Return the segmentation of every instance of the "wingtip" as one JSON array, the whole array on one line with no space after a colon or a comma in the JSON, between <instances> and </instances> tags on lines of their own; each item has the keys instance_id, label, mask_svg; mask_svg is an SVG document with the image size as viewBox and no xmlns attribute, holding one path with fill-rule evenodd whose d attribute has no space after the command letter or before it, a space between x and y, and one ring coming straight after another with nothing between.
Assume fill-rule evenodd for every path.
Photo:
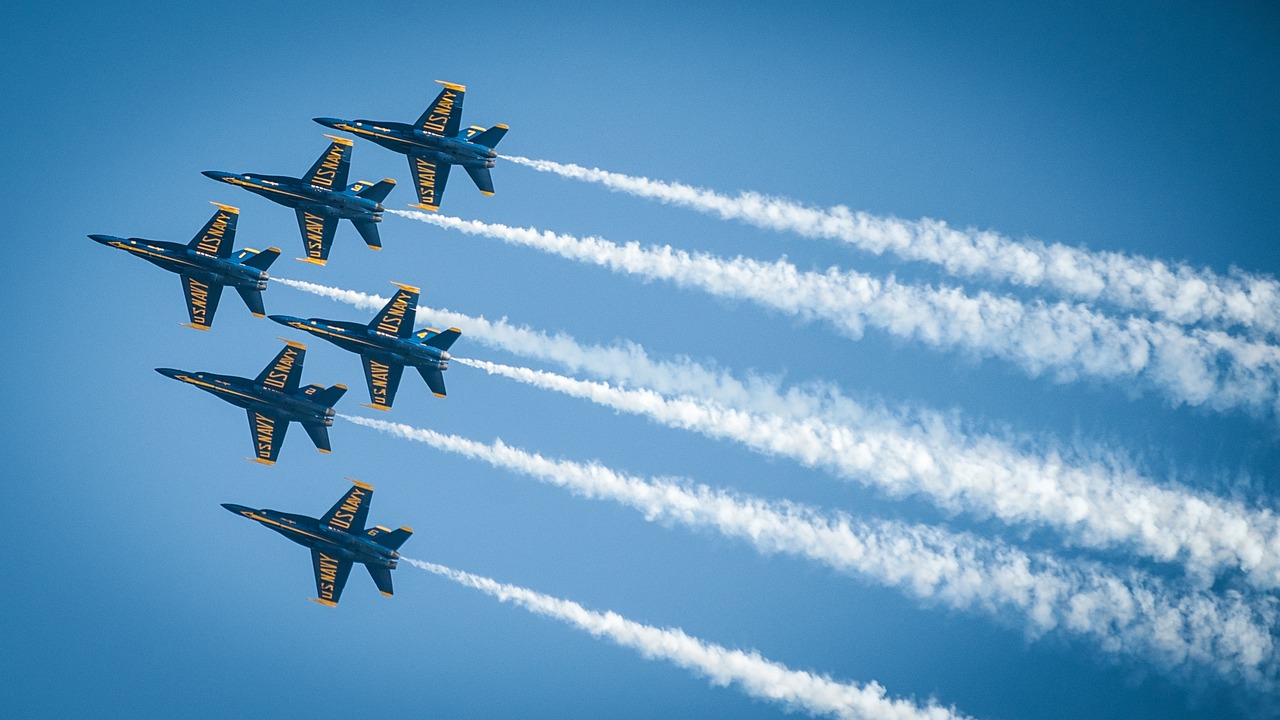
<instances>
[{"instance_id":1,"label":"wingtip","mask_svg":"<svg viewBox=\"0 0 1280 720\"><path fill-rule=\"evenodd\" d=\"M203 325L191 323L180 323L180 326L207 332L211 329L211 325Z\"/></svg>"},{"instance_id":2,"label":"wingtip","mask_svg":"<svg viewBox=\"0 0 1280 720\"><path fill-rule=\"evenodd\" d=\"M418 203L420 204L409 204L408 207L422 210L426 210L432 212L438 212L439 206L438 205L434 206L425 204Z\"/></svg>"},{"instance_id":3,"label":"wingtip","mask_svg":"<svg viewBox=\"0 0 1280 720\"><path fill-rule=\"evenodd\" d=\"M343 137L325 134L324 137L331 139L335 143L347 146L353 146L353 141L347 138L343 138Z\"/></svg>"},{"instance_id":4,"label":"wingtip","mask_svg":"<svg viewBox=\"0 0 1280 720\"><path fill-rule=\"evenodd\" d=\"M408 292L417 293L422 293L418 287L400 283L395 281L390 281L390 283Z\"/></svg>"},{"instance_id":5,"label":"wingtip","mask_svg":"<svg viewBox=\"0 0 1280 720\"><path fill-rule=\"evenodd\" d=\"M238 207L222 204L215 201L210 201L210 204L212 204L224 211L234 214L239 214L240 212Z\"/></svg>"},{"instance_id":6,"label":"wingtip","mask_svg":"<svg viewBox=\"0 0 1280 720\"><path fill-rule=\"evenodd\" d=\"M309 600L318 604L328 607L337 607L338 604L335 602L318 598L306 598Z\"/></svg>"},{"instance_id":7,"label":"wingtip","mask_svg":"<svg viewBox=\"0 0 1280 720\"><path fill-rule=\"evenodd\" d=\"M388 412L392 409L388 406L384 406L366 403L363 403L359 405L362 407Z\"/></svg>"},{"instance_id":8,"label":"wingtip","mask_svg":"<svg viewBox=\"0 0 1280 720\"><path fill-rule=\"evenodd\" d=\"M274 466L276 463L276 461L260 458L255 457L253 458L245 458L246 460L267 466Z\"/></svg>"},{"instance_id":9,"label":"wingtip","mask_svg":"<svg viewBox=\"0 0 1280 720\"><path fill-rule=\"evenodd\" d=\"M355 486L367 491L372 491L374 490L373 486L369 484L350 477L344 478L353 483Z\"/></svg>"},{"instance_id":10,"label":"wingtip","mask_svg":"<svg viewBox=\"0 0 1280 720\"><path fill-rule=\"evenodd\" d=\"M307 257L305 258L294 258L299 261L317 265L321 266L325 266L328 260Z\"/></svg>"},{"instance_id":11,"label":"wingtip","mask_svg":"<svg viewBox=\"0 0 1280 720\"><path fill-rule=\"evenodd\" d=\"M465 92L466 90L465 86L463 85L437 79L435 82L444 86L450 89L461 92Z\"/></svg>"}]
</instances>

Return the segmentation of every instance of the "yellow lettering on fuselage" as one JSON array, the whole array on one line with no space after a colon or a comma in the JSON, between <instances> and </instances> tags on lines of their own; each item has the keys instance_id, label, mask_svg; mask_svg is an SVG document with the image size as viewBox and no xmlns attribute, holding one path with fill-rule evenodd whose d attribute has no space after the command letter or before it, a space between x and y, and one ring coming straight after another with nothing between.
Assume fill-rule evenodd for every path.
<instances>
[{"instance_id":1,"label":"yellow lettering on fuselage","mask_svg":"<svg viewBox=\"0 0 1280 720\"><path fill-rule=\"evenodd\" d=\"M350 524L355 518L355 516L360 507L365 493L359 488L354 488L348 496L344 499L343 503L328 522L332 526L339 527L345 530L350 529Z\"/></svg>"},{"instance_id":2,"label":"yellow lettering on fuselage","mask_svg":"<svg viewBox=\"0 0 1280 720\"><path fill-rule=\"evenodd\" d=\"M319 168L311 179L311 185L331 189L344 153L343 146L335 143L331 146Z\"/></svg>"},{"instance_id":3,"label":"yellow lettering on fuselage","mask_svg":"<svg viewBox=\"0 0 1280 720\"><path fill-rule=\"evenodd\" d=\"M339 564L338 560L330 557L320 551L319 574L319 592L321 599L332 602L335 594L335 586Z\"/></svg>"},{"instance_id":4,"label":"yellow lettering on fuselage","mask_svg":"<svg viewBox=\"0 0 1280 720\"><path fill-rule=\"evenodd\" d=\"M453 90L446 89L442 95L432 114L429 116L424 124L425 129L432 130L439 133L443 133L454 104L454 98L458 96Z\"/></svg>"},{"instance_id":5,"label":"yellow lettering on fuselage","mask_svg":"<svg viewBox=\"0 0 1280 720\"><path fill-rule=\"evenodd\" d=\"M427 205L436 205L435 193L436 170L434 165L421 158L414 157L416 169L415 175L418 185L418 191L423 203Z\"/></svg>"},{"instance_id":6,"label":"yellow lettering on fuselage","mask_svg":"<svg viewBox=\"0 0 1280 720\"><path fill-rule=\"evenodd\" d=\"M276 363L263 381L264 385L284 390L287 379L297 357L299 350L289 345L282 354Z\"/></svg>"},{"instance_id":7,"label":"yellow lettering on fuselage","mask_svg":"<svg viewBox=\"0 0 1280 720\"><path fill-rule=\"evenodd\" d=\"M206 319L207 315L208 297L209 286L194 279L188 279L188 283L190 290L190 307L193 324L198 325L207 325Z\"/></svg>"},{"instance_id":8,"label":"yellow lettering on fuselage","mask_svg":"<svg viewBox=\"0 0 1280 720\"><path fill-rule=\"evenodd\" d=\"M231 216L224 211L219 211L210 225L208 230L201 238L197 246L197 251L205 255L217 256L220 244L227 227L227 219Z\"/></svg>"}]
</instances>

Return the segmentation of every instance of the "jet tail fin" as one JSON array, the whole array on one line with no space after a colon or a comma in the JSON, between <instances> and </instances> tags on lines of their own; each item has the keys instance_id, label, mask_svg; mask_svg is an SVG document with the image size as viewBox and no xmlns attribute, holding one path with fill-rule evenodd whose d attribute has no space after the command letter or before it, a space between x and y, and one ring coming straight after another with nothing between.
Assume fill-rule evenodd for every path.
<instances>
[{"instance_id":1,"label":"jet tail fin","mask_svg":"<svg viewBox=\"0 0 1280 720\"><path fill-rule=\"evenodd\" d=\"M353 225L360 234L362 238L371 249L380 250L382 246L378 229L377 224L373 222L353 220Z\"/></svg>"},{"instance_id":2,"label":"jet tail fin","mask_svg":"<svg viewBox=\"0 0 1280 720\"><path fill-rule=\"evenodd\" d=\"M442 332L427 328L415 334L421 340L422 344L441 350L447 351L456 341L460 336L462 331L457 328L450 328Z\"/></svg>"},{"instance_id":3,"label":"jet tail fin","mask_svg":"<svg viewBox=\"0 0 1280 720\"><path fill-rule=\"evenodd\" d=\"M469 141L492 149L498 144L508 131L509 127L504 124L498 124L470 138Z\"/></svg>"},{"instance_id":4,"label":"jet tail fin","mask_svg":"<svg viewBox=\"0 0 1280 720\"><path fill-rule=\"evenodd\" d=\"M237 254L236 259L240 264L260 270L266 271L271 265L281 254L281 250L275 246L263 251L256 251L247 248L242 250Z\"/></svg>"},{"instance_id":5,"label":"jet tail fin","mask_svg":"<svg viewBox=\"0 0 1280 720\"><path fill-rule=\"evenodd\" d=\"M348 389L345 385L338 384L327 388L320 388L313 391L309 388L307 394L311 400L327 407L332 408L341 399Z\"/></svg>"},{"instance_id":6,"label":"jet tail fin","mask_svg":"<svg viewBox=\"0 0 1280 720\"><path fill-rule=\"evenodd\" d=\"M388 178L357 192L357 196L379 203L383 202L395 185L395 180Z\"/></svg>"},{"instance_id":7,"label":"jet tail fin","mask_svg":"<svg viewBox=\"0 0 1280 720\"><path fill-rule=\"evenodd\" d=\"M398 550L407 540L414 533L412 529L406 527L402 527L396 530L390 530L380 527L376 527L368 530L366 535L380 545L391 550Z\"/></svg>"}]
</instances>

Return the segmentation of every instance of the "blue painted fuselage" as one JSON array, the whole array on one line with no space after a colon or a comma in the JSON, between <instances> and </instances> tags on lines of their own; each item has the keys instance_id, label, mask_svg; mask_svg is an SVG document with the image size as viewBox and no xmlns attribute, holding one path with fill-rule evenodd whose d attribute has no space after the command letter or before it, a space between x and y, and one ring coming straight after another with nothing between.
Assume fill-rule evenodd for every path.
<instances>
[{"instance_id":1,"label":"blue painted fuselage","mask_svg":"<svg viewBox=\"0 0 1280 720\"><path fill-rule=\"evenodd\" d=\"M283 325L308 332L344 349L381 363L446 370L451 356L446 350L424 344L420 338L413 336L402 338L380 332L363 323L317 318L305 319L291 316L271 315L270 319Z\"/></svg>"},{"instance_id":2,"label":"blue painted fuselage","mask_svg":"<svg viewBox=\"0 0 1280 720\"><path fill-rule=\"evenodd\" d=\"M368 566L395 569L400 556L397 551L382 546L365 534L356 534L335 528L317 518L267 509L255 509L233 504L222 504L225 509L255 521L293 541L310 549L320 551L344 561L364 564Z\"/></svg>"},{"instance_id":3,"label":"blue painted fuselage","mask_svg":"<svg viewBox=\"0 0 1280 720\"><path fill-rule=\"evenodd\" d=\"M448 137L428 132L407 123L361 119L355 120L345 120L337 118L314 118L317 123L333 129L351 133L374 142L385 148L401 154L425 158L433 162L477 168L494 168L497 154L493 148L468 141L462 136Z\"/></svg>"},{"instance_id":4,"label":"blue painted fuselage","mask_svg":"<svg viewBox=\"0 0 1280 720\"><path fill-rule=\"evenodd\" d=\"M205 283L261 291L266 289L269 277L267 271L244 265L238 260L213 257L193 250L187 244L138 238L123 238L107 235L95 234L88 237L101 244L123 250L152 263L171 272L187 275Z\"/></svg>"},{"instance_id":5,"label":"blue painted fuselage","mask_svg":"<svg viewBox=\"0 0 1280 720\"><path fill-rule=\"evenodd\" d=\"M256 413L268 414L283 420L332 426L335 413L333 408L314 400L306 394L307 388L290 393L247 378L206 372L192 372L169 368L156 368L157 372L173 379L192 385L234 405Z\"/></svg>"}]
</instances>

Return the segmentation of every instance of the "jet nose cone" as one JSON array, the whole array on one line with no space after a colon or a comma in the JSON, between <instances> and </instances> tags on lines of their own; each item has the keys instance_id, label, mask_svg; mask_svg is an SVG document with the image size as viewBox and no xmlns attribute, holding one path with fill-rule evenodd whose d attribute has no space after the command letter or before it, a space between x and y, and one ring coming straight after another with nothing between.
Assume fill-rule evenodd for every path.
<instances>
[{"instance_id":1,"label":"jet nose cone","mask_svg":"<svg viewBox=\"0 0 1280 720\"><path fill-rule=\"evenodd\" d=\"M214 180L225 181L229 180L235 174L221 171L202 171L203 175Z\"/></svg>"},{"instance_id":2,"label":"jet nose cone","mask_svg":"<svg viewBox=\"0 0 1280 720\"><path fill-rule=\"evenodd\" d=\"M114 236L99 234L91 234L87 236L96 242L106 245L113 241L118 241L121 239Z\"/></svg>"},{"instance_id":3,"label":"jet nose cone","mask_svg":"<svg viewBox=\"0 0 1280 720\"><path fill-rule=\"evenodd\" d=\"M246 511L250 511L252 509L238 504L224 503L221 506L231 512L237 514L242 514Z\"/></svg>"},{"instance_id":4,"label":"jet nose cone","mask_svg":"<svg viewBox=\"0 0 1280 720\"><path fill-rule=\"evenodd\" d=\"M273 321L283 325L288 325L291 320L295 320L291 316L279 315L269 315L268 318Z\"/></svg>"},{"instance_id":5,"label":"jet nose cone","mask_svg":"<svg viewBox=\"0 0 1280 720\"><path fill-rule=\"evenodd\" d=\"M157 372L167 377L176 379L176 375L183 373L183 371L177 369L171 368L155 368L156 372Z\"/></svg>"},{"instance_id":6,"label":"jet nose cone","mask_svg":"<svg viewBox=\"0 0 1280 720\"><path fill-rule=\"evenodd\" d=\"M337 129L336 126L343 121L341 119L328 117L318 117L313 119L314 122L333 129Z\"/></svg>"}]
</instances>

